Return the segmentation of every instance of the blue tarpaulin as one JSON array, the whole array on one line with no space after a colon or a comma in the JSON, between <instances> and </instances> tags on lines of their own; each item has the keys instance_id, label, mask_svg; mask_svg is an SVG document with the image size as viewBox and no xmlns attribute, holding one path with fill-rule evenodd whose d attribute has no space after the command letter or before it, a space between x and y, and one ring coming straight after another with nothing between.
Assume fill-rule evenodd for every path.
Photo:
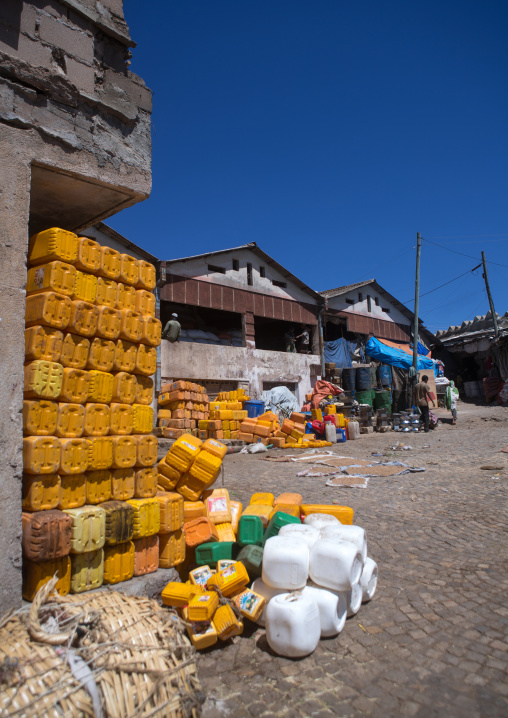
<instances>
[{"instance_id":1,"label":"blue tarpaulin","mask_svg":"<svg viewBox=\"0 0 508 718\"><path fill-rule=\"evenodd\" d=\"M365 352L373 359L387 364L405 369L409 369L413 364L413 356L403 351L385 344L375 338L371 338L368 342L365 348ZM434 372L434 362L426 357L418 356L417 361L417 370L425 369Z\"/></svg>"},{"instance_id":2,"label":"blue tarpaulin","mask_svg":"<svg viewBox=\"0 0 508 718\"><path fill-rule=\"evenodd\" d=\"M335 363L337 368L343 368L352 367L352 355L358 348L356 342L349 341L344 338L340 338L333 341L324 342L324 356L326 362ZM365 362L365 357L362 348L359 346L361 360Z\"/></svg>"}]
</instances>

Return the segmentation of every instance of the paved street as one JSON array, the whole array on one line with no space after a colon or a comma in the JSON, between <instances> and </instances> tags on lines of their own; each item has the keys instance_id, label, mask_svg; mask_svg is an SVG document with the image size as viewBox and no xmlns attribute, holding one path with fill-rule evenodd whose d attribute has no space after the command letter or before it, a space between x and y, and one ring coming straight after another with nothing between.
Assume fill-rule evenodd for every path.
<instances>
[{"instance_id":1,"label":"paved street","mask_svg":"<svg viewBox=\"0 0 508 718\"><path fill-rule=\"evenodd\" d=\"M354 507L356 523L368 529L369 555L378 562L380 575L376 597L349 620L339 637L321 641L315 653L301 661L276 657L267 646L264 630L252 626L243 636L209 650L198 657L200 674L207 697L203 718L226 716L376 716L459 717L508 716L508 582L507 559L508 467L504 471L482 470L481 465L508 464L508 454L498 453L508 442L508 408L466 406L460 402L458 425L443 424L430 434L373 434L334 449L339 454L369 459L372 452L386 450L400 439L414 448L391 457L426 468L426 472L387 478L371 478L367 489L327 488L324 478L296 478L296 465L265 462L255 456L231 455L225 461L225 485L234 497L246 502L253 491L299 491L307 502L338 503ZM441 409L438 414L448 421L450 413Z\"/></svg>"}]
</instances>

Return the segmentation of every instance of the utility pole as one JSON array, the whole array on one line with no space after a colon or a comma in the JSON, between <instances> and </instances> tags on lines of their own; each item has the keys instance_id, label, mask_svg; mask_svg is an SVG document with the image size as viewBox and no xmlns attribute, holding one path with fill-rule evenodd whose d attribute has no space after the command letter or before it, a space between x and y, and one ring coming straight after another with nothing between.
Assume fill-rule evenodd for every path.
<instances>
[{"instance_id":1,"label":"utility pole","mask_svg":"<svg viewBox=\"0 0 508 718\"><path fill-rule=\"evenodd\" d=\"M415 295L414 314L413 337L413 371L414 375L413 380L413 404L415 399L414 394L414 387L417 381L418 342L419 334L419 323L418 319L419 303L420 268L421 242L421 235L418 231L417 236L416 272L415 281Z\"/></svg>"},{"instance_id":2,"label":"utility pole","mask_svg":"<svg viewBox=\"0 0 508 718\"><path fill-rule=\"evenodd\" d=\"M485 255L484 251L481 252L482 257L483 269L483 276L485 283L487 293L494 326L495 336L497 339L499 336L499 332L496 313L494 307L494 305L489 286L487 269Z\"/></svg>"}]
</instances>

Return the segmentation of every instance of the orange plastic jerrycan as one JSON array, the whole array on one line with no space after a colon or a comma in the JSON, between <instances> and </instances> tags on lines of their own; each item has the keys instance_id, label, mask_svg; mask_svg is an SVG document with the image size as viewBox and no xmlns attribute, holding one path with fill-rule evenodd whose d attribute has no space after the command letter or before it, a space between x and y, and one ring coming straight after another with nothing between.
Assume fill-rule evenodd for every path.
<instances>
[{"instance_id":1,"label":"orange plastic jerrycan","mask_svg":"<svg viewBox=\"0 0 508 718\"><path fill-rule=\"evenodd\" d=\"M114 584L128 580L132 578L134 571L134 562L135 550L133 541L126 541L126 542L110 546L104 547L104 584Z\"/></svg>"},{"instance_id":2,"label":"orange plastic jerrycan","mask_svg":"<svg viewBox=\"0 0 508 718\"><path fill-rule=\"evenodd\" d=\"M135 487L134 498L151 498L155 496L157 492L157 485L158 473L156 467L147 467L143 468L135 468Z\"/></svg>"},{"instance_id":3,"label":"orange plastic jerrycan","mask_svg":"<svg viewBox=\"0 0 508 718\"><path fill-rule=\"evenodd\" d=\"M50 290L69 297L73 295L76 276L76 271L75 267L69 264L57 260L28 270L26 290L27 294L32 294Z\"/></svg>"},{"instance_id":4,"label":"orange plastic jerrycan","mask_svg":"<svg viewBox=\"0 0 508 718\"><path fill-rule=\"evenodd\" d=\"M160 528L159 533L163 534L171 533L182 528L184 523L184 502L182 496L175 492L157 492L156 497L160 506Z\"/></svg>"},{"instance_id":5,"label":"orange plastic jerrycan","mask_svg":"<svg viewBox=\"0 0 508 718\"><path fill-rule=\"evenodd\" d=\"M84 506L86 502L86 479L85 474L76 474L68 475L62 474L60 477L60 488L58 509L62 510L78 508Z\"/></svg>"},{"instance_id":6,"label":"orange plastic jerrycan","mask_svg":"<svg viewBox=\"0 0 508 718\"><path fill-rule=\"evenodd\" d=\"M80 300L92 303L95 303L97 294L97 277L92 274L85 272L78 271L76 274L74 289L72 297L75 300Z\"/></svg>"},{"instance_id":7,"label":"orange plastic jerrycan","mask_svg":"<svg viewBox=\"0 0 508 718\"><path fill-rule=\"evenodd\" d=\"M56 362L51 362L43 360L36 360L24 366L24 393L27 398L57 398L61 393L63 377L63 369L62 365Z\"/></svg>"},{"instance_id":8,"label":"orange plastic jerrycan","mask_svg":"<svg viewBox=\"0 0 508 718\"><path fill-rule=\"evenodd\" d=\"M59 228L51 228L33 235L30 239L29 243L28 260L31 265L37 265L56 260L73 263L76 261L78 252L78 238L76 234Z\"/></svg>"},{"instance_id":9,"label":"orange plastic jerrycan","mask_svg":"<svg viewBox=\"0 0 508 718\"><path fill-rule=\"evenodd\" d=\"M60 362L63 366L78 369L85 369L88 360L90 348L90 340L82 336L69 333L64 335L61 352Z\"/></svg>"},{"instance_id":10,"label":"orange plastic jerrycan","mask_svg":"<svg viewBox=\"0 0 508 718\"><path fill-rule=\"evenodd\" d=\"M59 439L52 436L30 436L23 438L23 468L25 473L34 474L52 474L57 472L60 464L60 458L61 452Z\"/></svg>"},{"instance_id":11,"label":"orange plastic jerrycan","mask_svg":"<svg viewBox=\"0 0 508 718\"><path fill-rule=\"evenodd\" d=\"M103 277L98 277L97 283L96 304L116 308L117 290L117 284L114 280Z\"/></svg>"},{"instance_id":12,"label":"orange plastic jerrycan","mask_svg":"<svg viewBox=\"0 0 508 718\"><path fill-rule=\"evenodd\" d=\"M110 279L117 280L120 278L121 262L121 257L119 252L107 246L102 246L101 250L100 267L98 271L99 275Z\"/></svg>"},{"instance_id":13,"label":"orange plastic jerrycan","mask_svg":"<svg viewBox=\"0 0 508 718\"><path fill-rule=\"evenodd\" d=\"M84 436L105 436L109 433L110 427L110 408L108 405L101 403L87 403L85 406L85 415Z\"/></svg>"},{"instance_id":14,"label":"orange plastic jerrycan","mask_svg":"<svg viewBox=\"0 0 508 718\"><path fill-rule=\"evenodd\" d=\"M155 288L156 284L156 274L154 265L150 263L143 260L138 260L139 272L139 279L136 285L137 288L146 290L151 291Z\"/></svg>"},{"instance_id":15,"label":"orange plastic jerrycan","mask_svg":"<svg viewBox=\"0 0 508 718\"><path fill-rule=\"evenodd\" d=\"M159 564L159 537L156 535L151 535L134 540L134 546L135 550L134 559L134 576L140 576L157 571Z\"/></svg>"},{"instance_id":16,"label":"orange plastic jerrycan","mask_svg":"<svg viewBox=\"0 0 508 718\"><path fill-rule=\"evenodd\" d=\"M133 421L132 425L134 433L143 434L147 434L151 432L154 424L153 419L153 409L151 406L138 404L132 404L133 414Z\"/></svg>"},{"instance_id":17,"label":"orange plastic jerrycan","mask_svg":"<svg viewBox=\"0 0 508 718\"><path fill-rule=\"evenodd\" d=\"M119 372L114 375L114 379L112 401L116 403L133 404L136 399L136 391L137 385L136 376L127 372Z\"/></svg>"},{"instance_id":18,"label":"orange plastic jerrycan","mask_svg":"<svg viewBox=\"0 0 508 718\"><path fill-rule=\"evenodd\" d=\"M117 469L122 469L135 467L137 444L134 436L111 436L113 447L113 455L112 468Z\"/></svg>"},{"instance_id":19,"label":"orange plastic jerrycan","mask_svg":"<svg viewBox=\"0 0 508 718\"><path fill-rule=\"evenodd\" d=\"M142 329L140 342L156 347L160 345L161 341L161 336L162 326L160 320L148 315L141 315L142 319L141 323Z\"/></svg>"},{"instance_id":20,"label":"orange plastic jerrycan","mask_svg":"<svg viewBox=\"0 0 508 718\"><path fill-rule=\"evenodd\" d=\"M113 371L124 371L130 373L134 372L136 367L137 355L137 345L131 342L128 342L124 340L117 340L115 343L115 355L113 367Z\"/></svg>"},{"instance_id":21,"label":"orange plastic jerrycan","mask_svg":"<svg viewBox=\"0 0 508 718\"><path fill-rule=\"evenodd\" d=\"M130 404L111 403L111 433L117 435L128 435L132 433L133 427L133 408Z\"/></svg>"},{"instance_id":22,"label":"orange plastic jerrycan","mask_svg":"<svg viewBox=\"0 0 508 718\"><path fill-rule=\"evenodd\" d=\"M23 431L25 435L42 436L48 436L54 434L57 426L58 416L58 404L54 402L42 400L35 401L27 400L23 400Z\"/></svg>"},{"instance_id":23,"label":"orange plastic jerrycan","mask_svg":"<svg viewBox=\"0 0 508 718\"><path fill-rule=\"evenodd\" d=\"M80 438L60 438L61 452L61 457L59 471L60 474L80 474L86 471L88 464L88 443L86 439Z\"/></svg>"},{"instance_id":24,"label":"orange plastic jerrycan","mask_svg":"<svg viewBox=\"0 0 508 718\"><path fill-rule=\"evenodd\" d=\"M91 342L90 349L86 366L89 370L96 370L104 372L110 372L113 368L115 352L115 343L111 340L95 337Z\"/></svg>"},{"instance_id":25,"label":"orange plastic jerrycan","mask_svg":"<svg viewBox=\"0 0 508 718\"><path fill-rule=\"evenodd\" d=\"M64 367L63 372L62 389L59 397L60 401L72 403L85 403L89 395L90 385L90 376L88 372L83 370L70 367Z\"/></svg>"},{"instance_id":26,"label":"orange plastic jerrycan","mask_svg":"<svg viewBox=\"0 0 508 718\"><path fill-rule=\"evenodd\" d=\"M58 437L65 438L78 438L82 436L84 431L85 409L83 405L75 403L60 403L58 406L58 415L56 427L54 432Z\"/></svg>"},{"instance_id":27,"label":"orange plastic jerrycan","mask_svg":"<svg viewBox=\"0 0 508 718\"><path fill-rule=\"evenodd\" d=\"M73 300L71 303L71 308L69 326L69 331L87 337L91 337L96 333L98 324L99 314L98 308L92 303L80 300Z\"/></svg>"},{"instance_id":28,"label":"orange plastic jerrycan","mask_svg":"<svg viewBox=\"0 0 508 718\"><path fill-rule=\"evenodd\" d=\"M85 474L86 484L85 482L86 494L86 504L93 505L101 504L110 500L112 491L111 486L111 474L109 470L99 470L95 471L89 471Z\"/></svg>"},{"instance_id":29,"label":"orange plastic jerrycan","mask_svg":"<svg viewBox=\"0 0 508 718\"><path fill-rule=\"evenodd\" d=\"M153 397L154 383L152 378L148 376L136 375L136 394L135 403L140 404L147 405L152 403Z\"/></svg>"},{"instance_id":30,"label":"orange plastic jerrycan","mask_svg":"<svg viewBox=\"0 0 508 718\"><path fill-rule=\"evenodd\" d=\"M88 459L88 471L106 470L111 468L113 457L113 441L111 436L102 436L100 437L90 437L87 439L89 448Z\"/></svg>"},{"instance_id":31,"label":"orange plastic jerrycan","mask_svg":"<svg viewBox=\"0 0 508 718\"><path fill-rule=\"evenodd\" d=\"M155 297L153 293L144 289L137 289L136 292L135 309L143 315L148 316L155 316L156 303L155 302Z\"/></svg>"},{"instance_id":32,"label":"orange plastic jerrycan","mask_svg":"<svg viewBox=\"0 0 508 718\"><path fill-rule=\"evenodd\" d=\"M56 474L50 474L46 475L24 475L22 482L22 509L25 511L40 511L53 509L57 508L59 502L60 484L60 477Z\"/></svg>"},{"instance_id":33,"label":"orange plastic jerrycan","mask_svg":"<svg viewBox=\"0 0 508 718\"><path fill-rule=\"evenodd\" d=\"M88 272L93 274L97 273L100 268L101 248L99 243L86 237L78 237L78 243L77 258L75 264L76 267L83 272Z\"/></svg>"},{"instance_id":34,"label":"orange plastic jerrycan","mask_svg":"<svg viewBox=\"0 0 508 718\"><path fill-rule=\"evenodd\" d=\"M157 349L143 344L139 344L137 349L135 373L151 376L155 373L157 358Z\"/></svg>"},{"instance_id":35,"label":"orange plastic jerrycan","mask_svg":"<svg viewBox=\"0 0 508 718\"><path fill-rule=\"evenodd\" d=\"M55 362L60 362L60 358L64 336L61 331L40 325L35 325L25 330L25 361L44 360Z\"/></svg>"},{"instance_id":36,"label":"orange plastic jerrycan","mask_svg":"<svg viewBox=\"0 0 508 718\"><path fill-rule=\"evenodd\" d=\"M159 534L159 568L170 568L178 565L184 562L186 555L186 549L185 536L182 530L178 530L174 532L166 534Z\"/></svg>"},{"instance_id":37,"label":"orange plastic jerrycan","mask_svg":"<svg viewBox=\"0 0 508 718\"><path fill-rule=\"evenodd\" d=\"M120 281L124 282L129 285L136 285L139 279L139 268L138 261L133 257L127 254L121 254Z\"/></svg>"},{"instance_id":38,"label":"orange plastic jerrycan","mask_svg":"<svg viewBox=\"0 0 508 718\"><path fill-rule=\"evenodd\" d=\"M123 309L119 310L121 314L121 325L120 338L137 343L142 339L142 315L137 312L130 309Z\"/></svg>"},{"instance_id":39,"label":"orange plastic jerrycan","mask_svg":"<svg viewBox=\"0 0 508 718\"><path fill-rule=\"evenodd\" d=\"M40 588L56 575L58 578L55 588L56 592L61 596L68 595L70 588L71 562L69 557L66 556L59 559L37 562L24 558L22 570L23 581L22 594L23 599L27 601L32 601Z\"/></svg>"},{"instance_id":40,"label":"orange plastic jerrycan","mask_svg":"<svg viewBox=\"0 0 508 718\"><path fill-rule=\"evenodd\" d=\"M71 518L71 553L84 553L97 550L103 547L105 542L105 521L106 515L104 510L97 506L85 506L75 509L67 509L63 512Z\"/></svg>"},{"instance_id":41,"label":"orange plastic jerrycan","mask_svg":"<svg viewBox=\"0 0 508 718\"><path fill-rule=\"evenodd\" d=\"M121 316L120 311L108 306L101 306L97 308L99 314L97 328L97 334L98 336L106 339L115 340L119 337L121 328Z\"/></svg>"},{"instance_id":42,"label":"orange plastic jerrycan","mask_svg":"<svg viewBox=\"0 0 508 718\"><path fill-rule=\"evenodd\" d=\"M136 439L137 447L137 451L136 466L141 467L149 467L153 466L157 463L158 445L158 441L156 437L150 434L145 435L138 435L134 437Z\"/></svg>"},{"instance_id":43,"label":"orange plastic jerrycan","mask_svg":"<svg viewBox=\"0 0 508 718\"><path fill-rule=\"evenodd\" d=\"M112 374L107 372L96 370L90 370L90 390L89 401L109 404L111 402L113 393L114 378Z\"/></svg>"},{"instance_id":44,"label":"orange plastic jerrycan","mask_svg":"<svg viewBox=\"0 0 508 718\"><path fill-rule=\"evenodd\" d=\"M27 326L38 324L58 329L64 329L68 326L70 319L72 302L69 297L50 291L46 291L39 294L31 295L26 298L25 309L25 322Z\"/></svg>"},{"instance_id":45,"label":"orange plastic jerrycan","mask_svg":"<svg viewBox=\"0 0 508 718\"><path fill-rule=\"evenodd\" d=\"M118 282L117 285L116 308L120 310L125 309L137 310L136 307L136 289L132 286Z\"/></svg>"},{"instance_id":46,"label":"orange plastic jerrycan","mask_svg":"<svg viewBox=\"0 0 508 718\"><path fill-rule=\"evenodd\" d=\"M104 557L104 551L102 548L95 551L71 555L71 573L70 592L75 594L99 588L103 583Z\"/></svg>"},{"instance_id":47,"label":"orange plastic jerrycan","mask_svg":"<svg viewBox=\"0 0 508 718\"><path fill-rule=\"evenodd\" d=\"M134 497L134 492L135 470L132 468L124 468L111 470L112 499L122 501L126 501Z\"/></svg>"}]
</instances>

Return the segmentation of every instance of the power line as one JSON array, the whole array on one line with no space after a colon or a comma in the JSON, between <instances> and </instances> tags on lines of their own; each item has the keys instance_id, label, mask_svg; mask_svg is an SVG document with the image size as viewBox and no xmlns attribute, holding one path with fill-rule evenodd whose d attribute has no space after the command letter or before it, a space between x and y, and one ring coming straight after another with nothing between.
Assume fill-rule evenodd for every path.
<instances>
[{"instance_id":1,"label":"power line","mask_svg":"<svg viewBox=\"0 0 508 718\"><path fill-rule=\"evenodd\" d=\"M423 238L426 242L433 245L446 250L455 254L479 261L477 257L459 252L450 248L436 243L426 238ZM488 264L492 264L498 266L508 268L508 265L505 265L494 262L491 260L487 260Z\"/></svg>"},{"instance_id":2,"label":"power line","mask_svg":"<svg viewBox=\"0 0 508 718\"><path fill-rule=\"evenodd\" d=\"M477 269L481 266L481 264L471 269L470 269L445 283L425 293L420 295L420 297L425 296L433 292L438 290L447 285L472 272ZM413 299L402 302L403 304L407 304L416 300Z\"/></svg>"},{"instance_id":3,"label":"power line","mask_svg":"<svg viewBox=\"0 0 508 718\"><path fill-rule=\"evenodd\" d=\"M502 233L498 234L488 234L484 235L480 234L476 235L468 235L448 236L444 236L432 237L432 239L451 239L470 238L474 238L481 237L479 238L488 237L508 237L508 233ZM508 240L497 240L498 241L508 241Z\"/></svg>"}]
</instances>

